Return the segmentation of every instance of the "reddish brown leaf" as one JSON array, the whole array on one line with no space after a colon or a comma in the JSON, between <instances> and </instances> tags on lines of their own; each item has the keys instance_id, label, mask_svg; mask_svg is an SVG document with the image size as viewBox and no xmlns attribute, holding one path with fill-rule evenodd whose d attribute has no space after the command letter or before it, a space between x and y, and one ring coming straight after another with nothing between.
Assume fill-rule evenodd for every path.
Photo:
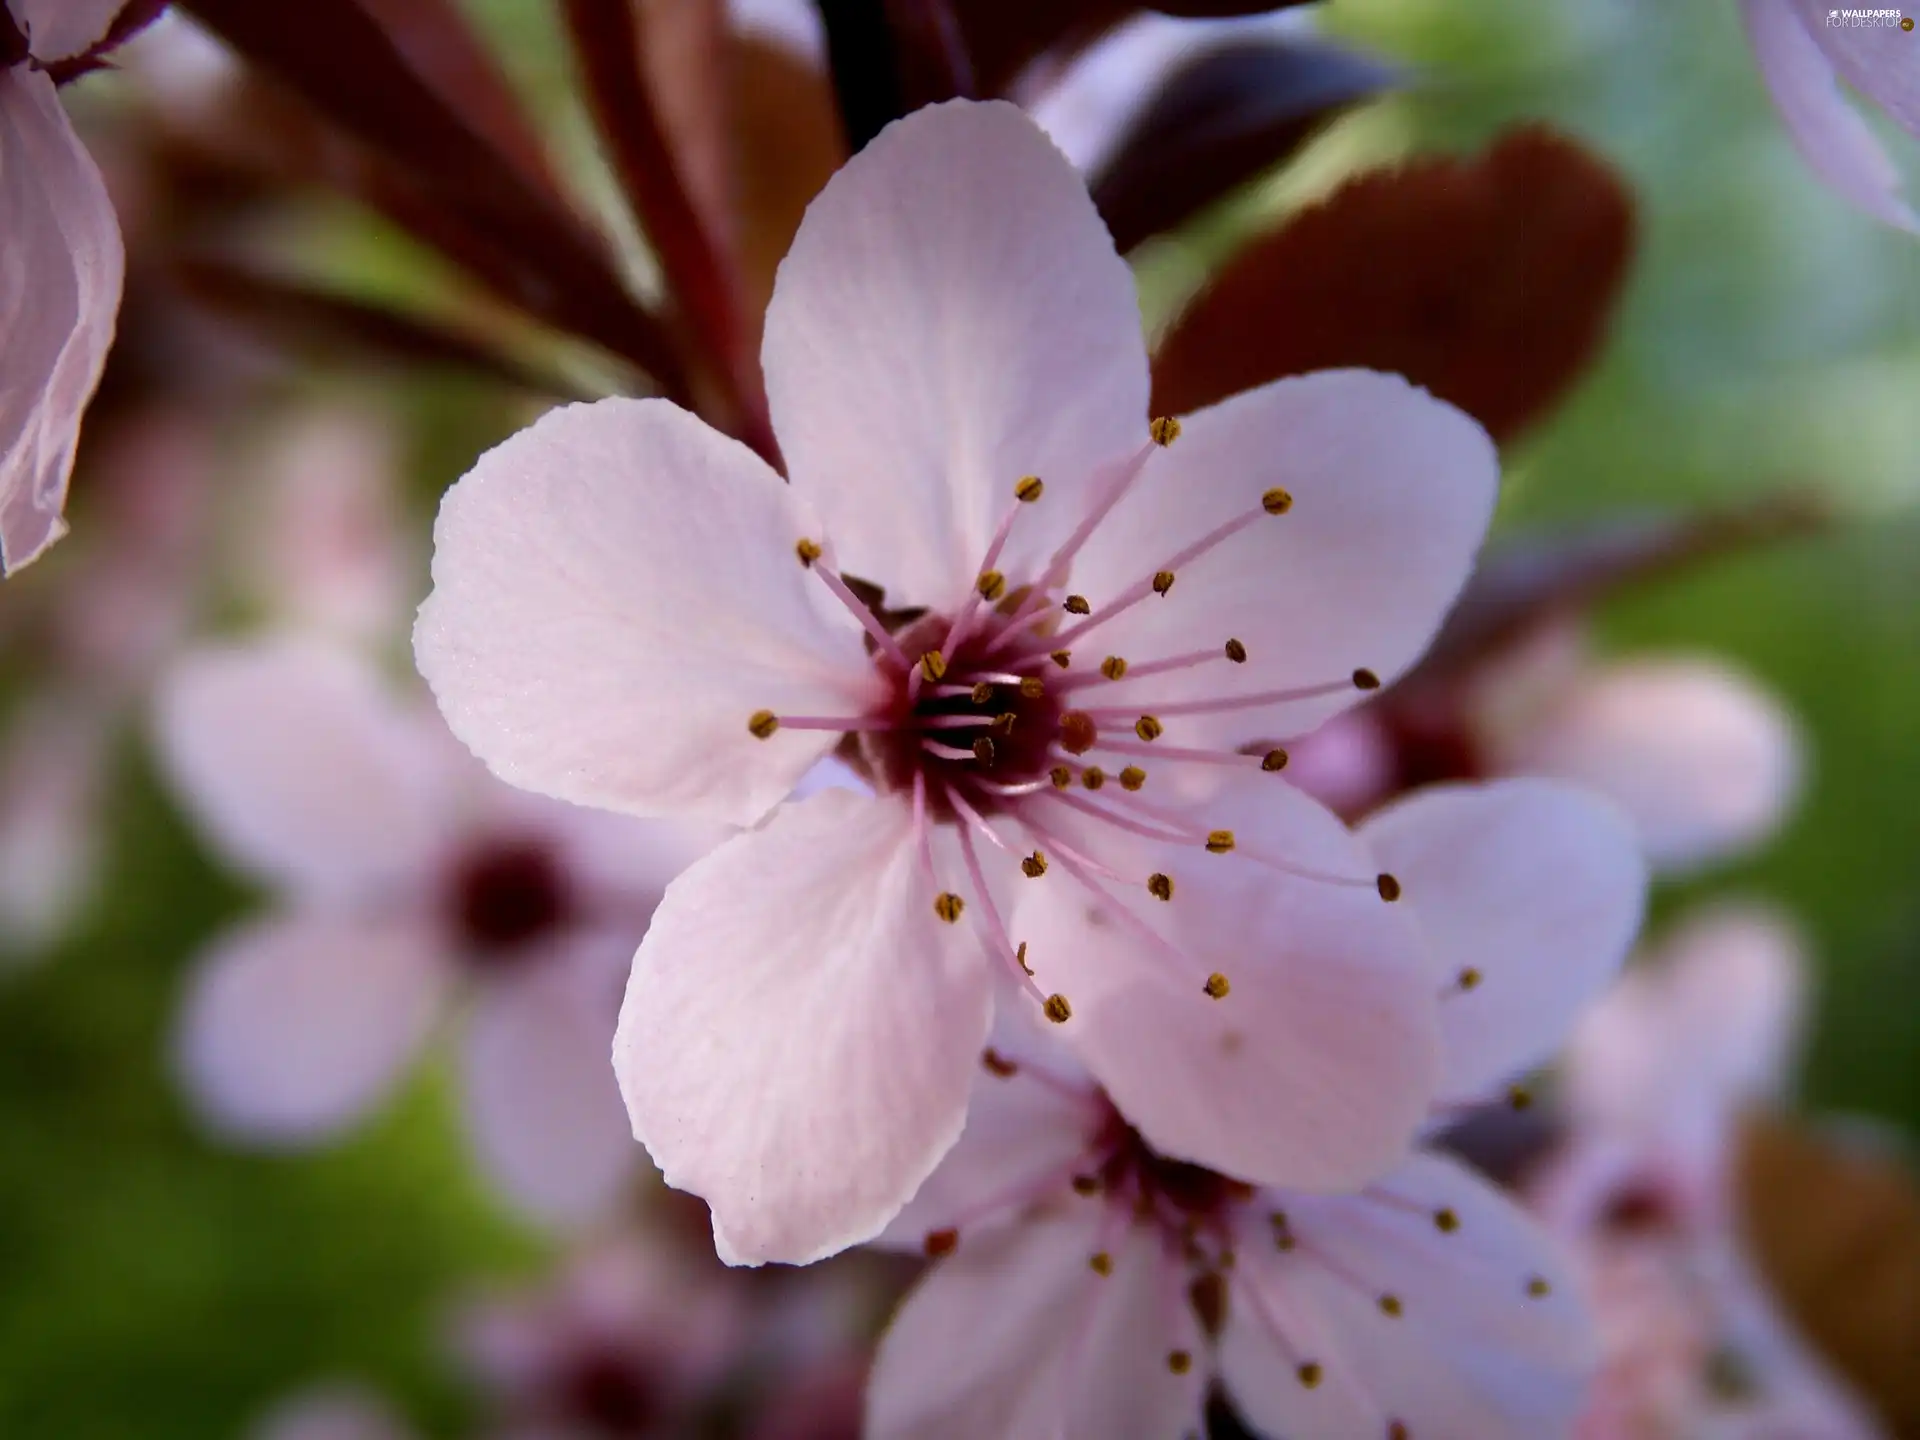
<instances>
[{"instance_id":1,"label":"reddish brown leaf","mask_svg":"<svg viewBox=\"0 0 1920 1440\"><path fill-rule=\"evenodd\" d=\"M647 86L688 196L704 224L722 248L731 244L732 224L729 208L728 46L731 32L724 0L634 0L638 8Z\"/></svg>"},{"instance_id":2,"label":"reddish brown leaf","mask_svg":"<svg viewBox=\"0 0 1920 1440\"><path fill-rule=\"evenodd\" d=\"M1846 1143L1792 1121L1760 1117L1746 1128L1738 1159L1738 1183L1744 1232L1765 1278L1799 1328L1872 1403L1898 1436L1920 1436L1920 1232L1920 1190L1910 1166L1895 1154Z\"/></svg>"},{"instance_id":3,"label":"reddish brown leaf","mask_svg":"<svg viewBox=\"0 0 1920 1440\"><path fill-rule=\"evenodd\" d=\"M1634 209L1627 187L1610 166L1575 142L1537 127L1513 131L1476 159L1429 158L1361 177L1248 247L1223 268L1172 329L1155 360L1155 409L1179 414L1275 378L1329 367L1362 366L1403 374L1478 417L1497 439L1508 440L1546 413L1576 383L1604 336L1635 247Z\"/></svg>"}]
</instances>

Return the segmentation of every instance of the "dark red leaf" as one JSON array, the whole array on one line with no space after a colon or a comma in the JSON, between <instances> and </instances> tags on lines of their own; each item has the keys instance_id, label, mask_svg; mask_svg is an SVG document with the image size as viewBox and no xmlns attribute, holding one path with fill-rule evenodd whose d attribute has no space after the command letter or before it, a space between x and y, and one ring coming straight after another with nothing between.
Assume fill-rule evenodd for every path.
<instances>
[{"instance_id":1,"label":"dark red leaf","mask_svg":"<svg viewBox=\"0 0 1920 1440\"><path fill-rule=\"evenodd\" d=\"M1403 374L1474 415L1503 443L1547 412L1577 382L1602 340L1629 267L1635 239L1633 199L1614 169L1575 142L1537 127L1510 132L1478 159L1426 158L1359 178L1234 256L1180 318L1155 357L1155 408L1179 414L1276 378L1330 367L1361 366Z\"/></svg>"},{"instance_id":2,"label":"dark red leaf","mask_svg":"<svg viewBox=\"0 0 1920 1440\"><path fill-rule=\"evenodd\" d=\"M1396 73L1379 62L1354 52L1316 43L1241 39L1205 49L1169 76L1130 127L1090 185L1094 199L1122 251L1174 227L1279 163L1336 111L1388 88Z\"/></svg>"},{"instance_id":3,"label":"dark red leaf","mask_svg":"<svg viewBox=\"0 0 1920 1440\"><path fill-rule=\"evenodd\" d=\"M1050 51L1071 52L1080 48L1141 8L1136 0L962 0L954 9L979 95L1001 95L1027 65Z\"/></svg>"},{"instance_id":4,"label":"dark red leaf","mask_svg":"<svg viewBox=\"0 0 1920 1440\"><path fill-rule=\"evenodd\" d=\"M816 0L825 31L829 64L843 127L852 150L859 150L890 122L904 114L904 101L895 46L886 0Z\"/></svg>"},{"instance_id":5,"label":"dark red leaf","mask_svg":"<svg viewBox=\"0 0 1920 1440\"><path fill-rule=\"evenodd\" d=\"M30 57L27 38L4 4L0 4L0 68L10 68L24 62Z\"/></svg>"}]
</instances>

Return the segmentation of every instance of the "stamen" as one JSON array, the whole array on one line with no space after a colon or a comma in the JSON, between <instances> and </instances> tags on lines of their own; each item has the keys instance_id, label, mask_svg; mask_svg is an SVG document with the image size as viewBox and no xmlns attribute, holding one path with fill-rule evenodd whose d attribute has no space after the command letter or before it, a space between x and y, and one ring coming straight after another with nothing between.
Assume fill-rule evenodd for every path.
<instances>
[{"instance_id":1,"label":"stamen","mask_svg":"<svg viewBox=\"0 0 1920 1440\"><path fill-rule=\"evenodd\" d=\"M1114 655L1106 658L1099 667L1100 674L1109 681L1119 681L1128 674L1128 662L1122 657Z\"/></svg>"},{"instance_id":2,"label":"stamen","mask_svg":"<svg viewBox=\"0 0 1920 1440\"><path fill-rule=\"evenodd\" d=\"M1147 779L1147 772L1136 766L1129 765L1120 772L1118 778L1122 788L1130 792L1138 792L1144 785Z\"/></svg>"},{"instance_id":3,"label":"stamen","mask_svg":"<svg viewBox=\"0 0 1920 1440\"><path fill-rule=\"evenodd\" d=\"M1080 778L1083 785L1088 791L1097 791L1103 787L1106 779L1105 772L1098 766L1087 766L1082 770Z\"/></svg>"},{"instance_id":4,"label":"stamen","mask_svg":"<svg viewBox=\"0 0 1920 1440\"><path fill-rule=\"evenodd\" d=\"M795 549L796 556L803 567L810 568L824 553L822 546L811 539L803 537L796 542Z\"/></svg>"},{"instance_id":5,"label":"stamen","mask_svg":"<svg viewBox=\"0 0 1920 1440\"><path fill-rule=\"evenodd\" d=\"M1174 883L1171 877L1163 872L1156 872L1147 879L1147 889L1155 898L1165 902L1170 902L1174 892Z\"/></svg>"},{"instance_id":6,"label":"stamen","mask_svg":"<svg viewBox=\"0 0 1920 1440\"><path fill-rule=\"evenodd\" d=\"M1230 985L1228 979L1223 973L1213 972L1208 978L1203 987L1204 992L1212 998L1217 1000L1225 998L1230 992Z\"/></svg>"},{"instance_id":7,"label":"stamen","mask_svg":"<svg viewBox=\"0 0 1920 1440\"><path fill-rule=\"evenodd\" d=\"M1152 579L1151 585L1154 593L1163 597L1171 590L1176 578L1175 573L1171 570L1162 570L1155 573Z\"/></svg>"},{"instance_id":8,"label":"stamen","mask_svg":"<svg viewBox=\"0 0 1920 1440\"><path fill-rule=\"evenodd\" d=\"M1043 1005L1043 1012L1048 1020L1057 1024L1064 1024L1071 1018L1072 1012L1070 1004L1064 995L1058 993L1048 996Z\"/></svg>"},{"instance_id":9,"label":"stamen","mask_svg":"<svg viewBox=\"0 0 1920 1440\"><path fill-rule=\"evenodd\" d=\"M924 1238L923 1249L927 1258L940 1258L952 1253L957 1249L959 1238L958 1230L954 1228L947 1228L928 1232Z\"/></svg>"},{"instance_id":10,"label":"stamen","mask_svg":"<svg viewBox=\"0 0 1920 1440\"><path fill-rule=\"evenodd\" d=\"M1276 487L1265 491L1262 496L1262 508L1265 513L1271 515L1281 515L1286 513L1292 508L1293 500L1289 492L1282 488Z\"/></svg>"},{"instance_id":11,"label":"stamen","mask_svg":"<svg viewBox=\"0 0 1920 1440\"><path fill-rule=\"evenodd\" d=\"M1016 499L1023 503L1032 503L1041 498L1044 488L1041 477L1029 475L1017 482L1015 489Z\"/></svg>"},{"instance_id":12,"label":"stamen","mask_svg":"<svg viewBox=\"0 0 1920 1440\"><path fill-rule=\"evenodd\" d=\"M947 673L948 663L943 653L937 649L931 649L922 654L919 661L919 672L926 681L935 682L943 679Z\"/></svg>"},{"instance_id":13,"label":"stamen","mask_svg":"<svg viewBox=\"0 0 1920 1440\"><path fill-rule=\"evenodd\" d=\"M980 578L954 617L941 647L948 654L956 653L961 639L968 633L981 599L991 602L999 599L1004 589L1004 578L995 568L1022 506L1038 500L1044 487L1037 476L1026 476L1014 486L1015 503L1003 514L982 560ZM999 581L991 594L987 593L989 576Z\"/></svg>"},{"instance_id":14,"label":"stamen","mask_svg":"<svg viewBox=\"0 0 1920 1440\"><path fill-rule=\"evenodd\" d=\"M1071 662L1071 651L1064 649L1059 649L1051 652L1050 657L1056 666L1064 670L1068 668Z\"/></svg>"},{"instance_id":15,"label":"stamen","mask_svg":"<svg viewBox=\"0 0 1920 1440\"><path fill-rule=\"evenodd\" d=\"M1170 446L1181 435L1182 425L1178 419L1171 417L1157 417L1150 423L1149 432L1155 444L1163 448Z\"/></svg>"},{"instance_id":16,"label":"stamen","mask_svg":"<svg viewBox=\"0 0 1920 1440\"><path fill-rule=\"evenodd\" d=\"M957 923L965 909L965 903L962 897L952 892L943 892L935 897L934 909L937 916L943 921L950 924Z\"/></svg>"},{"instance_id":17,"label":"stamen","mask_svg":"<svg viewBox=\"0 0 1920 1440\"><path fill-rule=\"evenodd\" d=\"M1350 688L1377 688L1377 680L1373 687L1358 686L1349 680L1230 697L1188 702L1179 702L1158 707L1158 713L1163 716L1178 716L1219 713L1283 703L1320 698L1340 693ZM1114 717L1125 712L1096 709L1089 712L1097 719Z\"/></svg>"},{"instance_id":18,"label":"stamen","mask_svg":"<svg viewBox=\"0 0 1920 1440\"><path fill-rule=\"evenodd\" d=\"M817 730L852 732L889 731L900 727L898 721L889 716L774 716L772 712L762 711L754 715L749 728L759 738L767 738L778 729Z\"/></svg>"},{"instance_id":19,"label":"stamen","mask_svg":"<svg viewBox=\"0 0 1920 1440\"><path fill-rule=\"evenodd\" d=\"M1272 771L1284 768L1286 761L1285 752L1280 750L1270 751L1264 756L1231 751L1151 745L1124 740L1101 738L1092 749L1136 756L1240 767L1255 767ZM1277 763L1269 763L1275 755L1280 757Z\"/></svg>"},{"instance_id":20,"label":"stamen","mask_svg":"<svg viewBox=\"0 0 1920 1440\"><path fill-rule=\"evenodd\" d=\"M912 670L912 663L890 633L870 608L856 596L841 577L828 564L816 563L808 567L846 607L875 641L880 651L885 654L904 672Z\"/></svg>"},{"instance_id":21,"label":"stamen","mask_svg":"<svg viewBox=\"0 0 1920 1440\"><path fill-rule=\"evenodd\" d=\"M988 602L998 601L1006 591L1006 580L1004 574L997 570L985 570L979 576L976 582L976 589L981 598Z\"/></svg>"},{"instance_id":22,"label":"stamen","mask_svg":"<svg viewBox=\"0 0 1920 1440\"><path fill-rule=\"evenodd\" d=\"M1100 668L1100 677L1109 680L1118 680L1124 677L1137 680L1156 675L1174 672L1218 661L1223 658L1220 650L1205 650L1185 653L1157 661L1136 665L1131 664L1120 656L1107 657ZM1074 689L1099 683L1092 673L1082 673L1063 682L1061 689ZM1109 665L1116 665L1119 674L1108 673Z\"/></svg>"},{"instance_id":23,"label":"stamen","mask_svg":"<svg viewBox=\"0 0 1920 1440\"><path fill-rule=\"evenodd\" d=\"M1093 747L1098 739L1098 728L1087 712L1075 710L1063 713L1058 721L1060 745L1068 754L1079 755Z\"/></svg>"},{"instance_id":24,"label":"stamen","mask_svg":"<svg viewBox=\"0 0 1920 1440\"><path fill-rule=\"evenodd\" d=\"M1021 860L1021 869L1026 878L1039 878L1045 875L1047 868L1047 861L1043 852L1037 849Z\"/></svg>"},{"instance_id":25,"label":"stamen","mask_svg":"<svg viewBox=\"0 0 1920 1440\"><path fill-rule=\"evenodd\" d=\"M1063 603L1063 608L1069 613L1083 616L1090 613L1090 604L1084 597L1077 594L1070 594Z\"/></svg>"},{"instance_id":26,"label":"stamen","mask_svg":"<svg viewBox=\"0 0 1920 1440\"><path fill-rule=\"evenodd\" d=\"M1133 726L1134 732L1143 741L1150 742L1156 740L1164 731L1163 725L1155 715L1143 714L1138 717Z\"/></svg>"},{"instance_id":27,"label":"stamen","mask_svg":"<svg viewBox=\"0 0 1920 1440\"><path fill-rule=\"evenodd\" d=\"M1243 643L1237 639L1231 638L1225 643L1224 650L1226 658L1236 664L1245 663L1248 653Z\"/></svg>"},{"instance_id":28,"label":"stamen","mask_svg":"<svg viewBox=\"0 0 1920 1440\"><path fill-rule=\"evenodd\" d=\"M773 711L763 709L754 713L750 718L748 724L749 731L755 738L763 740L768 739L779 729L780 721Z\"/></svg>"}]
</instances>

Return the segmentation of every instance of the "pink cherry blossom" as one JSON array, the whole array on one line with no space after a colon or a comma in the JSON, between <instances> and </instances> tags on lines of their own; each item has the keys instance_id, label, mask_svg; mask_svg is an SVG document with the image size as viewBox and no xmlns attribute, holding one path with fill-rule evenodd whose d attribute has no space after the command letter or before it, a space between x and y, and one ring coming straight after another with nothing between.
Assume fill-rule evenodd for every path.
<instances>
[{"instance_id":1,"label":"pink cherry blossom","mask_svg":"<svg viewBox=\"0 0 1920 1440\"><path fill-rule=\"evenodd\" d=\"M1523 1214L1488 1184L1437 1152L1419 1153L1353 1194L1309 1194L1253 1183L1164 1155L1060 1048L1005 1022L983 1059L962 1141L887 1232L886 1240L945 1256L905 1304L880 1349L869 1397L869 1434L879 1440L990 1435L1124 1436L1173 1440L1196 1427L1208 1378L1218 1377L1257 1432L1276 1436L1435 1437L1439 1440L1530 1440L1563 1432L1577 1405L1591 1342L1561 1259ZM1406 878L1441 1003L1446 1071L1434 1112L1437 1123L1547 1057L1576 1011L1611 978L1638 925L1645 876L1625 825L1605 807L1563 786L1512 782L1417 794L1371 824L1366 835Z\"/></svg>"},{"instance_id":2,"label":"pink cherry blossom","mask_svg":"<svg viewBox=\"0 0 1920 1440\"><path fill-rule=\"evenodd\" d=\"M125 265L121 238L104 182L63 111L50 78L35 65L79 55L101 39L120 5L88 0L57 4L50 0L10 0L0 16L0 51L8 29L25 37L31 60L8 67L0 60L0 212L8 217L0 239L0 331L7 339L0 365L0 575L30 563L65 532L62 512L83 413L100 377L115 326Z\"/></svg>"},{"instance_id":3,"label":"pink cherry blossom","mask_svg":"<svg viewBox=\"0 0 1920 1440\"><path fill-rule=\"evenodd\" d=\"M696 850L681 834L537 800L490 781L431 718L390 696L369 668L342 651L291 638L188 654L164 681L157 699L157 745L175 789L217 852L282 894L280 910L243 923L215 940L190 979L174 1042L178 1074L194 1107L217 1132L243 1143L292 1146L321 1140L353 1122L386 1093L450 1007L464 1012L460 1064L477 1155L511 1198L535 1216L563 1223L592 1219L621 1195L635 1161L608 1061L620 980L661 886Z\"/></svg>"},{"instance_id":4,"label":"pink cherry blossom","mask_svg":"<svg viewBox=\"0 0 1920 1440\"><path fill-rule=\"evenodd\" d=\"M343 1380L319 1383L282 1400L256 1421L247 1433L249 1440L412 1440L412 1432L381 1396L359 1383Z\"/></svg>"},{"instance_id":5,"label":"pink cherry blossom","mask_svg":"<svg viewBox=\"0 0 1920 1440\"><path fill-rule=\"evenodd\" d=\"M1864 118L1839 91L1841 79L1912 136L1920 137L1920 39L1891 13L1869 25L1850 20L1823 0L1742 0L1743 15L1760 70L1794 145L1816 174L1833 190L1866 214L1909 231L1920 230L1920 223L1904 195L1900 172Z\"/></svg>"},{"instance_id":6,"label":"pink cherry blossom","mask_svg":"<svg viewBox=\"0 0 1920 1440\"><path fill-rule=\"evenodd\" d=\"M634 1129L672 1183L710 1201L720 1253L732 1261L813 1260L878 1233L958 1136L996 982L1009 981L1078 1040L1108 1084L1161 1086L1172 1114L1203 1109L1223 1068L1166 1063L1209 1024L1255 1035L1296 1001L1315 1023L1303 1052L1259 1071L1272 1047L1243 1046L1243 1068L1304 1087L1259 1133L1259 1169L1307 1186L1338 1186L1377 1174L1408 1139L1433 1074L1433 1018L1411 932L1379 898L1395 889L1340 824L1285 786L1282 751L1239 752L1252 737L1300 734L1413 663L1466 576L1496 489L1497 458L1477 424L1394 377L1346 371L1275 383L1177 423L1147 420L1148 373L1133 283L1071 166L1014 106L957 102L920 111L886 130L816 198L782 267L767 319L762 365L789 485L746 449L665 402L617 400L557 410L484 457L445 499L416 656L452 728L503 780L585 805L754 825L672 886L633 968L616 1058ZM1307 940L1269 974L1207 897L1286 910ZM1124 990L1085 972L1073 954L1095 925L1131 938ZM833 752L862 770L873 794L837 788L780 806L805 771ZM1114 1039L1155 1009L1174 1022L1148 1063ZM1241 776L1215 812L1182 806ZM1023 943L1029 920L1060 943Z\"/></svg>"}]
</instances>

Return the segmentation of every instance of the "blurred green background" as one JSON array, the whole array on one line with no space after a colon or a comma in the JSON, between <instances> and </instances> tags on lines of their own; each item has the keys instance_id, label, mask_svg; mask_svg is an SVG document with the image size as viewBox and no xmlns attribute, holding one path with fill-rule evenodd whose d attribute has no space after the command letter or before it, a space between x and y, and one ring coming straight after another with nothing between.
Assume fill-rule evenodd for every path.
<instances>
[{"instance_id":1,"label":"blurred green background","mask_svg":"<svg viewBox=\"0 0 1920 1440\"><path fill-rule=\"evenodd\" d=\"M1346 121L1274 187L1198 228L1196 254L1223 253L1256 217L1372 158L1477 146L1509 121L1544 117L1586 140L1626 171L1642 201L1642 254L1611 344L1573 402L1512 454L1502 524L1573 521L1634 504L1724 500L1788 482L1820 486L1851 520L1826 537L1735 560L1632 597L1602 619L1610 645L1720 649L1788 698L1803 719L1812 765L1807 799L1781 840L1757 858L1660 896L1659 914L1703 891L1760 890L1797 910L1818 950L1817 1016L1803 1091L1812 1105L1872 1115L1920 1134L1920 772L1914 743L1920 680L1920 245L1848 212L1804 173L1767 105L1729 0L1331 0L1327 28L1409 63L1419 74L1412 90ZM235 1156L198 1139L168 1087L162 1041L178 978L199 942L251 898L218 873L171 810L130 734L110 795L110 866L101 901L58 952L0 981L0 1436L55 1440L225 1438L277 1396L321 1376L356 1375L395 1397L426 1436L458 1433L463 1407L441 1359L445 1305L473 1276L526 1271L542 1251L472 1179L440 1075L429 1069L377 1123L335 1150L311 1157ZM420 513L503 424L494 397L474 386L428 384L403 392ZM509 65L583 153L586 142L542 0L474 0L508 48ZM381 285L406 285L419 267L371 232L336 255ZM1148 270L1148 307L1164 309L1176 281Z\"/></svg>"}]
</instances>

